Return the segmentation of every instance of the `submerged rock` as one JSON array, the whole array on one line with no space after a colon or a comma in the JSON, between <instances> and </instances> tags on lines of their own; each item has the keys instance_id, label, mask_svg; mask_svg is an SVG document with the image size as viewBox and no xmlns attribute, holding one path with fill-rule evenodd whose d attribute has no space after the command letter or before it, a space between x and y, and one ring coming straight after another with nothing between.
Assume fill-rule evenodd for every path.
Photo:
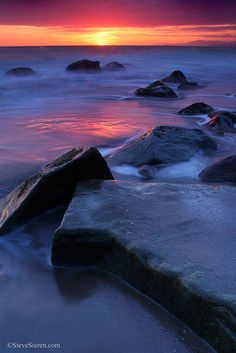
<instances>
[{"instance_id":1,"label":"submerged rock","mask_svg":"<svg viewBox=\"0 0 236 353\"><path fill-rule=\"evenodd\" d=\"M147 88L140 88L135 91L135 94L141 96L147 96L163 98L177 98L177 94L171 88L161 81L156 81L154 82L146 87Z\"/></svg>"},{"instance_id":2,"label":"submerged rock","mask_svg":"<svg viewBox=\"0 0 236 353\"><path fill-rule=\"evenodd\" d=\"M79 60L67 66L66 71L69 72L78 72L93 73L97 73L101 72L100 63L99 61L83 60Z\"/></svg>"},{"instance_id":3,"label":"submerged rock","mask_svg":"<svg viewBox=\"0 0 236 353\"><path fill-rule=\"evenodd\" d=\"M236 188L228 186L214 187L203 185L119 182L115 181L105 181L80 184L59 228L54 236L51 259L54 265L66 266L95 265L117 275L142 292L161 304L186 323L198 334L203 337L221 353L236 352L235 328L236 324L235 293L236 275L234 269L236 265L235 252L236 248L233 236L236 227L235 214L235 206Z\"/></svg>"},{"instance_id":4,"label":"submerged rock","mask_svg":"<svg viewBox=\"0 0 236 353\"><path fill-rule=\"evenodd\" d=\"M156 171L155 167L148 165L142 165L140 168L139 166L138 173L143 180L150 180L154 178L156 174Z\"/></svg>"},{"instance_id":5,"label":"submerged rock","mask_svg":"<svg viewBox=\"0 0 236 353\"><path fill-rule=\"evenodd\" d=\"M162 79L163 82L174 83L186 83L187 81L187 79L183 72L179 70L175 70L177 71L174 71L168 76Z\"/></svg>"},{"instance_id":6,"label":"submerged rock","mask_svg":"<svg viewBox=\"0 0 236 353\"><path fill-rule=\"evenodd\" d=\"M191 104L191 105L182 109L178 112L178 114L183 115L195 115L204 114L208 114L214 111L214 108L211 106L207 104L202 102L198 102L198 103Z\"/></svg>"},{"instance_id":7,"label":"submerged rock","mask_svg":"<svg viewBox=\"0 0 236 353\"><path fill-rule=\"evenodd\" d=\"M177 89L180 90L189 90L198 89L199 87L198 83L194 82L183 82L185 83L181 83L178 87Z\"/></svg>"},{"instance_id":8,"label":"submerged rock","mask_svg":"<svg viewBox=\"0 0 236 353\"><path fill-rule=\"evenodd\" d=\"M217 111L214 111L208 114L211 119L213 119L219 116L223 116L227 117L231 119L233 123L236 123L236 112L233 112L225 110L221 110Z\"/></svg>"},{"instance_id":9,"label":"submerged rock","mask_svg":"<svg viewBox=\"0 0 236 353\"><path fill-rule=\"evenodd\" d=\"M221 115L215 115L207 125L208 128L214 131L219 135L223 135L225 133L232 133L236 132L236 130L234 127L234 126L233 122L229 116Z\"/></svg>"},{"instance_id":10,"label":"submerged rock","mask_svg":"<svg viewBox=\"0 0 236 353\"><path fill-rule=\"evenodd\" d=\"M135 140L125 145L107 158L114 164L130 164L136 166L140 166L148 164L153 164L174 163L188 161L192 157L200 150L207 152L216 150L217 146L215 141L199 129L191 129L173 126L159 126L149 131Z\"/></svg>"},{"instance_id":11,"label":"submerged rock","mask_svg":"<svg viewBox=\"0 0 236 353\"><path fill-rule=\"evenodd\" d=\"M1 201L0 234L8 232L21 225L25 222L51 208L67 203L71 200L75 186L78 181L93 179L113 179L112 175L106 162L100 154L95 148L81 148L74 149L64 154L43 168L40 172L29 179L13 190L6 198Z\"/></svg>"},{"instance_id":12,"label":"submerged rock","mask_svg":"<svg viewBox=\"0 0 236 353\"><path fill-rule=\"evenodd\" d=\"M102 69L105 71L124 71L126 70L124 65L123 65L118 62L113 62L106 64Z\"/></svg>"},{"instance_id":13,"label":"submerged rock","mask_svg":"<svg viewBox=\"0 0 236 353\"><path fill-rule=\"evenodd\" d=\"M236 183L236 155L232 155L217 162L204 169L199 175L200 179L205 182L229 182Z\"/></svg>"},{"instance_id":14,"label":"submerged rock","mask_svg":"<svg viewBox=\"0 0 236 353\"><path fill-rule=\"evenodd\" d=\"M34 76L35 74L35 73L31 68L23 67L16 67L18 68L14 68L6 72L6 75L10 76L23 77L30 76Z\"/></svg>"}]
</instances>

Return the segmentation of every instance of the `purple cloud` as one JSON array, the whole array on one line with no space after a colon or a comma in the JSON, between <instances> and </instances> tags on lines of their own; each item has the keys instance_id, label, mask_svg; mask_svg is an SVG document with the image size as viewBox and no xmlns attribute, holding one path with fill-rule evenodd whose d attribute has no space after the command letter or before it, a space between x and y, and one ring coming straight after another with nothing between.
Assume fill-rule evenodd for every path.
<instances>
[{"instance_id":1,"label":"purple cloud","mask_svg":"<svg viewBox=\"0 0 236 353\"><path fill-rule=\"evenodd\" d=\"M144 0L85 0L1 0L0 5L0 24L12 24L52 26L76 26L80 27L133 26L184 25L194 24L199 25L216 24L236 24L236 0L230 0Z\"/></svg>"}]
</instances>

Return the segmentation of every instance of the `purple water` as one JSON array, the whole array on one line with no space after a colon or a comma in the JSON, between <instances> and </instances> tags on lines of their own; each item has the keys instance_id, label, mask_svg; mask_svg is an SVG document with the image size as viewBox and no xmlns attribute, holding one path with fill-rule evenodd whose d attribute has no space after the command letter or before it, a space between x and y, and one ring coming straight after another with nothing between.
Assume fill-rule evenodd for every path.
<instances>
[{"instance_id":1,"label":"purple water","mask_svg":"<svg viewBox=\"0 0 236 353\"><path fill-rule=\"evenodd\" d=\"M203 118L184 118L177 115L177 110L197 101L203 101L216 107L228 109L236 109L236 79L235 60L236 48L137 47L90 47L42 48L0 48L0 124L1 132L0 155L0 192L4 193L12 187L14 178L23 179L26 174L73 146L92 145L111 147L119 146L127 139L138 135L159 124L169 124L195 127L204 121ZM203 86L201 89L179 93L180 98L176 100L144 99L133 95L134 90L166 75L177 68L183 71L189 79L196 81ZM101 64L116 60L126 64L127 71L120 73L105 73L98 75L67 75L64 68L75 60L84 58L100 60ZM21 79L10 78L3 75L5 71L17 66L30 66L38 73L36 77ZM219 153L223 155L235 149L235 137L229 134L225 137L217 139L223 147ZM196 168L191 169L191 163L181 175L197 177ZM197 171L208 163L200 161L200 165ZM164 177L170 176L169 172Z\"/></svg>"},{"instance_id":2,"label":"purple water","mask_svg":"<svg viewBox=\"0 0 236 353\"><path fill-rule=\"evenodd\" d=\"M236 67L235 60L236 48L120 47L93 47L43 48L0 48L0 195L4 196L19 182L39 169L43 164L72 147L83 145L96 145L105 154L111 149L159 124L200 127L206 117L182 117L177 115L178 110L194 102L203 101L216 107L236 111ZM61 213L57 216L51 215L36 220L25 228L0 239L0 285L1 289L0 336L3 352L7 352L6 342L13 341L20 343L35 342L61 343L63 347L59 351L69 353L74 353L74 347L81 353L105 352L122 353L130 352L130 345L133 353L210 352L209 348L178 322L154 304L138 294L121 282L107 275L95 272L55 273L49 262L51 236L60 221ZM188 162L169 166L161 170L156 177L157 180L187 182L191 181L198 182L198 172L215 159L236 152L236 139L232 133L217 138L219 151L211 158L198 155ZM178 100L144 99L133 95L134 90L165 76L175 69L182 70L190 80L196 81L203 87L199 90L180 92ZM65 67L72 62L84 58L100 60L102 65L112 61L118 61L126 65L126 72L76 75L65 74ZM37 77L16 79L4 76L4 72L16 66L29 66L37 72ZM136 170L127 165L114 171L118 177L140 178Z\"/></svg>"}]
</instances>

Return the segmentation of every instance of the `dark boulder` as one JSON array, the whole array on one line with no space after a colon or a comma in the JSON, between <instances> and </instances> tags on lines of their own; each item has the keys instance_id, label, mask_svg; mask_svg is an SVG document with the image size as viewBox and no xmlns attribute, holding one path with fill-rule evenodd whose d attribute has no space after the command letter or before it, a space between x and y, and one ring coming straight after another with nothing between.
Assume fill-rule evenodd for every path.
<instances>
[{"instance_id":1,"label":"dark boulder","mask_svg":"<svg viewBox=\"0 0 236 353\"><path fill-rule=\"evenodd\" d=\"M201 129L189 129L181 127L171 126L160 126L149 131L140 137L124 146L112 154L108 158L112 163L121 165L122 164L130 164L136 166L140 166L150 164L155 164L174 163L186 161L190 159L200 150L207 152L216 150L217 147L216 142L207 135Z\"/></svg>"},{"instance_id":2,"label":"dark boulder","mask_svg":"<svg viewBox=\"0 0 236 353\"><path fill-rule=\"evenodd\" d=\"M100 154L95 148L80 148L78 149L73 149L44 167L40 172L29 179L13 190L6 198L1 201L0 233L3 234L21 225L25 222L47 210L58 206L70 202L76 184L80 181L91 179L114 179L106 162Z\"/></svg>"},{"instance_id":3,"label":"dark boulder","mask_svg":"<svg viewBox=\"0 0 236 353\"><path fill-rule=\"evenodd\" d=\"M35 73L31 68L23 67L18 67L13 69L12 69L6 72L6 75L10 76L21 77L34 76L35 74Z\"/></svg>"},{"instance_id":4,"label":"dark boulder","mask_svg":"<svg viewBox=\"0 0 236 353\"><path fill-rule=\"evenodd\" d=\"M218 110L220 111L215 111L211 112L208 114L210 118L214 119L215 117L220 116L224 116L229 118L234 122L232 123L236 123L236 112L233 112L225 110Z\"/></svg>"},{"instance_id":5,"label":"dark boulder","mask_svg":"<svg viewBox=\"0 0 236 353\"><path fill-rule=\"evenodd\" d=\"M205 182L229 182L236 183L236 155L232 155L217 162L211 165L202 171L199 175L200 179Z\"/></svg>"},{"instance_id":6,"label":"dark boulder","mask_svg":"<svg viewBox=\"0 0 236 353\"><path fill-rule=\"evenodd\" d=\"M106 64L102 69L105 71L124 71L126 70L124 65L123 65L118 62L113 62Z\"/></svg>"},{"instance_id":7,"label":"dark boulder","mask_svg":"<svg viewBox=\"0 0 236 353\"><path fill-rule=\"evenodd\" d=\"M197 102L197 103L192 104L189 106L182 109L178 112L178 114L183 115L195 115L204 114L208 114L214 111L213 107L205 103L201 102Z\"/></svg>"},{"instance_id":8,"label":"dark boulder","mask_svg":"<svg viewBox=\"0 0 236 353\"><path fill-rule=\"evenodd\" d=\"M97 73L101 72L100 63L99 61L81 60L79 60L67 66L66 71L69 72L78 72L93 73Z\"/></svg>"},{"instance_id":9,"label":"dark boulder","mask_svg":"<svg viewBox=\"0 0 236 353\"><path fill-rule=\"evenodd\" d=\"M144 88L140 88L134 92L136 93L134 94L141 96L147 96L163 98L177 98L177 94L171 88L161 81L156 81Z\"/></svg>"},{"instance_id":10,"label":"dark boulder","mask_svg":"<svg viewBox=\"0 0 236 353\"><path fill-rule=\"evenodd\" d=\"M199 87L198 83L196 82L183 82L185 83L181 83L178 87L177 89L180 90L191 90L198 89Z\"/></svg>"},{"instance_id":11,"label":"dark boulder","mask_svg":"<svg viewBox=\"0 0 236 353\"><path fill-rule=\"evenodd\" d=\"M174 83L183 83L187 82L187 79L183 72L179 70L175 70L177 71L174 71L168 76L162 79L163 82Z\"/></svg>"},{"instance_id":12,"label":"dark boulder","mask_svg":"<svg viewBox=\"0 0 236 353\"><path fill-rule=\"evenodd\" d=\"M232 121L230 117L223 115L215 115L207 125L208 128L211 129L219 135L223 135L225 133L235 133L236 131L236 130L234 127L233 121Z\"/></svg>"}]
</instances>

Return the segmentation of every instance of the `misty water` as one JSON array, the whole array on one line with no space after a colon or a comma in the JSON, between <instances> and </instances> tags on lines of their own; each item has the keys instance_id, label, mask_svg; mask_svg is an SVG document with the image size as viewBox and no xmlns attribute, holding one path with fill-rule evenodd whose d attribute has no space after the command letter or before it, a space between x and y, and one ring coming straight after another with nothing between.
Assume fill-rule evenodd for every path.
<instances>
[{"instance_id":1,"label":"misty water","mask_svg":"<svg viewBox=\"0 0 236 353\"><path fill-rule=\"evenodd\" d=\"M183 117L177 114L178 110L194 102L202 101L220 109L236 110L236 91L235 48L124 47L94 47L42 48L0 48L0 192L1 198L20 182L37 171L42 165L71 148L83 145L97 146L104 155L133 138L158 125L175 125L201 128L207 116ZM57 210L40 217L21 229L0 238L0 286L1 290L0 337L3 353L7 352L6 342L61 343L62 347L59 351L69 353L80 352L85 353L102 352L125 353L130 351L139 353L186 352L211 352L209 348L180 323L159 307L114 277L91 269L74 271L63 269L53 269L49 261L51 240L54 231L60 223L63 210ZM236 152L236 140L233 133L222 136L214 135L219 147L213 156L196 155L191 161L167 166L158 170L155 176L155 181L199 182L198 173L213 161ZM178 99L146 99L134 96L134 90L169 75L174 69L182 70L191 81L197 81L202 88L196 90L180 92ZM99 60L102 65L112 61L118 61L126 65L126 72L94 74L66 74L65 67L72 62L84 58ZM36 71L37 76L19 79L4 76L4 72L16 66L27 66ZM140 180L139 172L129 165L112 169L117 178Z\"/></svg>"}]
</instances>

